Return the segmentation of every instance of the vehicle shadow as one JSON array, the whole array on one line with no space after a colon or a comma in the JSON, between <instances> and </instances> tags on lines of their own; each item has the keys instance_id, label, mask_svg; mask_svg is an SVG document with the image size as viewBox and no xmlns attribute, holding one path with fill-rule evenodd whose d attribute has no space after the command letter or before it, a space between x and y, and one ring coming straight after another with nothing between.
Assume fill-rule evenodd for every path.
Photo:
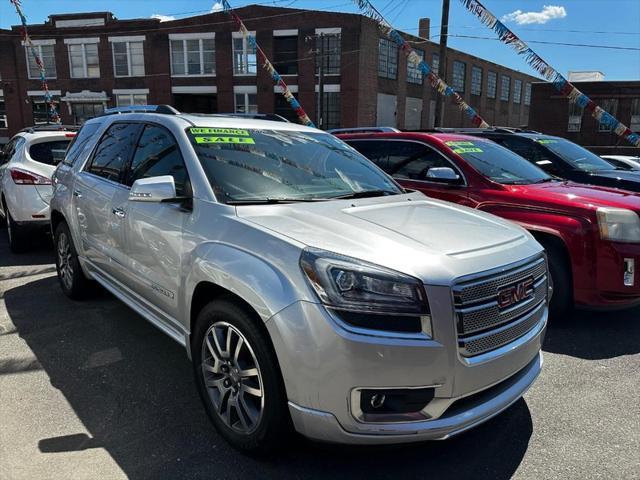
<instances>
[{"instance_id":1,"label":"vehicle shadow","mask_svg":"<svg viewBox=\"0 0 640 480\"><path fill-rule=\"evenodd\" d=\"M41 265L54 263L55 260L51 236L47 233L34 232L32 236L26 240L29 243L27 252L20 254L14 254L9 250L7 233L4 221L0 216L0 267Z\"/></svg>"},{"instance_id":2,"label":"vehicle shadow","mask_svg":"<svg viewBox=\"0 0 640 480\"><path fill-rule=\"evenodd\" d=\"M319 444L300 439L282 445L269 459L248 457L233 450L215 433L201 405L192 377L191 366L182 348L107 293L99 293L89 301L73 302L62 295L54 275L5 291L4 299L10 320L56 388L60 390L89 432L50 438L39 438L38 449L44 453L76 451L92 448L105 448L129 478L341 478L471 478L511 478L525 455L533 429L531 416L525 400L520 400L507 411L475 429L447 441L388 447L348 447ZM39 291L35 302L33 291Z\"/></svg>"},{"instance_id":3,"label":"vehicle shadow","mask_svg":"<svg viewBox=\"0 0 640 480\"><path fill-rule=\"evenodd\" d=\"M635 354L640 352L640 307L632 309L612 312L600 312L576 310L567 318L556 321L551 317L543 347L544 351L576 357L588 360L596 360L612 358L618 356Z\"/></svg>"}]
</instances>

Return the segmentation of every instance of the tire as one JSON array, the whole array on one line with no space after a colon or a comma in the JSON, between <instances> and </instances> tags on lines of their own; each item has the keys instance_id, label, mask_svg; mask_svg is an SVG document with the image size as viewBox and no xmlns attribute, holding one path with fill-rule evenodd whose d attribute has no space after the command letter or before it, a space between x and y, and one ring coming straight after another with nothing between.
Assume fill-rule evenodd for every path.
<instances>
[{"instance_id":1,"label":"tire","mask_svg":"<svg viewBox=\"0 0 640 480\"><path fill-rule=\"evenodd\" d=\"M90 280L85 277L79 262L77 254L68 226L65 222L60 222L54 234L54 242L56 258L56 267L58 279L61 287L66 296L75 300L80 300L86 298L90 290L92 284Z\"/></svg>"},{"instance_id":2,"label":"tire","mask_svg":"<svg viewBox=\"0 0 640 480\"><path fill-rule=\"evenodd\" d=\"M564 321L573 309L573 285L570 264L564 251L557 246L545 245L553 289L553 294L550 306L550 315L553 320L558 321Z\"/></svg>"},{"instance_id":3,"label":"tire","mask_svg":"<svg viewBox=\"0 0 640 480\"><path fill-rule=\"evenodd\" d=\"M29 242L28 244L28 239L25 234L25 229L16 223L10 213L4 201L2 204L6 224L9 247L13 253L23 253L28 250Z\"/></svg>"},{"instance_id":4,"label":"tire","mask_svg":"<svg viewBox=\"0 0 640 480\"><path fill-rule=\"evenodd\" d=\"M267 453L277 446L282 448L291 431L291 422L288 411L286 395L273 346L258 325L259 320L252 312L230 299L222 299L207 304L198 315L192 339L193 369L198 390L207 412L218 433L237 449L248 453L261 454Z\"/></svg>"}]
</instances>

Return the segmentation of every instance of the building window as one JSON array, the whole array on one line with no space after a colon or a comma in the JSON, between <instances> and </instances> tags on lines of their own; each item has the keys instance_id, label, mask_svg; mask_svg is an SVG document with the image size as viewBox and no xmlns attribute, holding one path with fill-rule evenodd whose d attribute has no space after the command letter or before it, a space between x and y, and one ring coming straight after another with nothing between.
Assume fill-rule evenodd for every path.
<instances>
[{"instance_id":1,"label":"building window","mask_svg":"<svg viewBox=\"0 0 640 480\"><path fill-rule=\"evenodd\" d=\"M397 79L398 57L398 48L396 44L386 39L379 39L378 73L378 76L385 78L393 79Z\"/></svg>"},{"instance_id":2,"label":"building window","mask_svg":"<svg viewBox=\"0 0 640 480\"><path fill-rule=\"evenodd\" d=\"M458 61L454 61L453 65L452 88L458 92L464 92L466 71L466 63Z\"/></svg>"},{"instance_id":3,"label":"building window","mask_svg":"<svg viewBox=\"0 0 640 480\"><path fill-rule=\"evenodd\" d=\"M581 125L583 113L583 108L576 103L569 102L568 122L568 126L567 130L570 132L579 132L581 128Z\"/></svg>"},{"instance_id":4,"label":"building window","mask_svg":"<svg viewBox=\"0 0 640 480\"><path fill-rule=\"evenodd\" d=\"M170 39L171 65L172 76L192 76L215 75L215 38L190 38L186 39Z\"/></svg>"},{"instance_id":5,"label":"building window","mask_svg":"<svg viewBox=\"0 0 640 480\"><path fill-rule=\"evenodd\" d=\"M323 94L323 113L322 118L319 118L319 111L318 113L317 124L320 128L325 130L335 128L340 128L341 124L340 92L329 92L325 91Z\"/></svg>"},{"instance_id":6,"label":"building window","mask_svg":"<svg viewBox=\"0 0 640 480\"><path fill-rule=\"evenodd\" d=\"M55 60L54 45L34 45L34 48L44 66L46 78L53 79L57 77ZM31 79L40 79L40 70L36 62L32 52L29 48L25 47L25 51L27 58L28 77Z\"/></svg>"},{"instance_id":7,"label":"building window","mask_svg":"<svg viewBox=\"0 0 640 480\"><path fill-rule=\"evenodd\" d=\"M298 75L298 64L297 60L298 54L298 38L296 34L295 36L278 36L274 37L274 60L273 64L276 70L282 75Z\"/></svg>"},{"instance_id":8,"label":"building window","mask_svg":"<svg viewBox=\"0 0 640 480\"><path fill-rule=\"evenodd\" d=\"M8 125L6 113L6 108L4 99L1 95L0 98L0 129L4 129L8 128Z\"/></svg>"},{"instance_id":9,"label":"building window","mask_svg":"<svg viewBox=\"0 0 640 480\"><path fill-rule=\"evenodd\" d=\"M640 132L640 98L633 98L631 104L631 113L630 124L629 128L634 132Z\"/></svg>"},{"instance_id":10,"label":"building window","mask_svg":"<svg viewBox=\"0 0 640 480\"><path fill-rule=\"evenodd\" d=\"M113 41L112 46L114 69L114 75L117 77L145 76L144 61L143 41Z\"/></svg>"},{"instance_id":11,"label":"building window","mask_svg":"<svg viewBox=\"0 0 640 480\"><path fill-rule=\"evenodd\" d=\"M340 75L341 39L341 33L326 33L324 34L317 34L316 39L316 74L319 74L320 62L323 62L323 70L325 75ZM320 56L323 49L324 51L324 57Z\"/></svg>"},{"instance_id":12,"label":"building window","mask_svg":"<svg viewBox=\"0 0 640 480\"><path fill-rule=\"evenodd\" d=\"M285 97L280 93L275 93L274 109L274 113L283 117L293 123L298 123L299 121L298 117L296 113L290 105ZM298 99L298 93L293 93L294 98Z\"/></svg>"},{"instance_id":13,"label":"building window","mask_svg":"<svg viewBox=\"0 0 640 480\"><path fill-rule=\"evenodd\" d=\"M513 92L513 102L516 104L520 104L521 102L522 86L522 81L518 79L514 79Z\"/></svg>"},{"instance_id":14,"label":"building window","mask_svg":"<svg viewBox=\"0 0 640 480\"><path fill-rule=\"evenodd\" d=\"M51 111L50 106L45 100L44 96L39 96L35 97L30 97L31 102L32 106L32 110L34 125L47 124L51 123ZM59 112L59 102L57 98L52 98L53 103L57 111Z\"/></svg>"},{"instance_id":15,"label":"building window","mask_svg":"<svg viewBox=\"0 0 640 480\"><path fill-rule=\"evenodd\" d=\"M146 105L148 104L147 99L147 94L125 94L119 93L115 94L116 102L116 106Z\"/></svg>"},{"instance_id":16,"label":"building window","mask_svg":"<svg viewBox=\"0 0 640 480\"><path fill-rule=\"evenodd\" d=\"M480 96L482 93L482 82L483 72L482 68L475 66L472 67L471 88L471 94L473 95Z\"/></svg>"},{"instance_id":17,"label":"building window","mask_svg":"<svg viewBox=\"0 0 640 480\"><path fill-rule=\"evenodd\" d=\"M487 80L487 98L495 99L497 92L497 76L496 72L488 71Z\"/></svg>"},{"instance_id":18,"label":"building window","mask_svg":"<svg viewBox=\"0 0 640 480\"><path fill-rule=\"evenodd\" d=\"M79 44L68 44L69 59L71 78L99 78L100 76L98 49L98 43L83 43Z\"/></svg>"},{"instance_id":19,"label":"building window","mask_svg":"<svg viewBox=\"0 0 640 480\"><path fill-rule=\"evenodd\" d=\"M233 46L233 55L234 75L256 75L257 71L257 64L256 49L250 45L247 39L242 36L237 37L234 31ZM256 32L251 32L253 36Z\"/></svg>"},{"instance_id":20,"label":"building window","mask_svg":"<svg viewBox=\"0 0 640 480\"><path fill-rule=\"evenodd\" d=\"M408 60L407 61L407 82L421 85L423 82L423 74L418 65ZM425 52L423 50L415 49L414 50L421 60L424 60L425 56Z\"/></svg>"},{"instance_id":21,"label":"building window","mask_svg":"<svg viewBox=\"0 0 640 480\"><path fill-rule=\"evenodd\" d=\"M506 75L501 75L501 83L500 96L500 100L505 101L509 101L510 93L510 77Z\"/></svg>"},{"instance_id":22,"label":"building window","mask_svg":"<svg viewBox=\"0 0 640 480\"><path fill-rule=\"evenodd\" d=\"M257 93L235 93L235 113L258 113L257 100Z\"/></svg>"},{"instance_id":23,"label":"building window","mask_svg":"<svg viewBox=\"0 0 640 480\"><path fill-rule=\"evenodd\" d=\"M600 104L601 108L610 114L615 117L617 113L618 99L613 99L603 99ZM611 132L611 127L602 123L599 123L598 128L598 132Z\"/></svg>"},{"instance_id":24,"label":"building window","mask_svg":"<svg viewBox=\"0 0 640 480\"><path fill-rule=\"evenodd\" d=\"M102 115L104 111L104 103L72 103L71 106L72 114L74 121L74 125L82 125L86 120Z\"/></svg>"},{"instance_id":25,"label":"building window","mask_svg":"<svg viewBox=\"0 0 640 480\"><path fill-rule=\"evenodd\" d=\"M438 74L439 70L439 54L435 53L434 53L432 57L432 61L431 66L432 71L436 74Z\"/></svg>"},{"instance_id":26,"label":"building window","mask_svg":"<svg viewBox=\"0 0 640 480\"><path fill-rule=\"evenodd\" d=\"M531 103L531 87L532 89L531 83L527 83L525 84L524 103L526 105L530 105Z\"/></svg>"}]
</instances>

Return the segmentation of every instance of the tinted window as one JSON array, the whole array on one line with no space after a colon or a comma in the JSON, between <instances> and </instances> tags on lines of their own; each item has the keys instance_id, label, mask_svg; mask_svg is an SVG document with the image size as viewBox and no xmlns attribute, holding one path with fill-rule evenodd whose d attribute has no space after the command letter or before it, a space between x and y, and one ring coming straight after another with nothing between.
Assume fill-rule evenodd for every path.
<instances>
[{"instance_id":1,"label":"tinted window","mask_svg":"<svg viewBox=\"0 0 640 480\"><path fill-rule=\"evenodd\" d=\"M453 168L453 165L449 162L441 155L432 149L422 144L410 142L401 142L393 141L388 144L389 154L389 168L388 172L397 178L406 179L423 180L428 179L426 175L429 169L444 167Z\"/></svg>"},{"instance_id":2,"label":"tinted window","mask_svg":"<svg viewBox=\"0 0 640 480\"><path fill-rule=\"evenodd\" d=\"M559 156L575 168L579 170L590 172L601 170L611 170L613 167L607 162L588 150L572 142L558 138L540 138L536 140L543 149L547 149Z\"/></svg>"},{"instance_id":3,"label":"tinted window","mask_svg":"<svg viewBox=\"0 0 640 480\"><path fill-rule=\"evenodd\" d=\"M65 153L70 142L70 138L69 140L60 140L37 143L30 146L29 153L30 157L35 161L49 165L56 165L64 159Z\"/></svg>"},{"instance_id":4,"label":"tinted window","mask_svg":"<svg viewBox=\"0 0 640 480\"><path fill-rule=\"evenodd\" d=\"M346 142L367 158L375 163L386 172L389 173L390 168L389 161L389 154L387 146L391 142L367 140L368 141L348 141Z\"/></svg>"},{"instance_id":5,"label":"tinted window","mask_svg":"<svg viewBox=\"0 0 640 480\"><path fill-rule=\"evenodd\" d=\"M504 184L527 184L543 182L551 178L542 170L508 149L490 141L482 140L466 140L464 141L449 141L445 142L453 152L459 155L481 173L496 182Z\"/></svg>"},{"instance_id":6,"label":"tinted window","mask_svg":"<svg viewBox=\"0 0 640 480\"><path fill-rule=\"evenodd\" d=\"M74 163L98 129L100 127L100 123L90 123L83 126L78 133L70 143L63 163L70 165Z\"/></svg>"},{"instance_id":7,"label":"tinted window","mask_svg":"<svg viewBox=\"0 0 640 480\"><path fill-rule=\"evenodd\" d=\"M504 138L495 139L495 141L538 166L546 172L553 175L559 175L562 171L566 169L562 161L544 151L533 141L516 137Z\"/></svg>"},{"instance_id":8,"label":"tinted window","mask_svg":"<svg viewBox=\"0 0 640 480\"><path fill-rule=\"evenodd\" d=\"M140 127L140 124L114 123L106 132L100 140L92 161L87 170L94 174L108 179L114 181L119 181L121 177L121 173L129 159L137 138Z\"/></svg>"},{"instance_id":9,"label":"tinted window","mask_svg":"<svg viewBox=\"0 0 640 480\"><path fill-rule=\"evenodd\" d=\"M332 135L313 131L258 130L220 128L195 128L188 129L193 147L216 194L224 196L226 201L282 198L307 200L328 198L373 190L384 190L393 193L403 193L393 180L360 154Z\"/></svg>"},{"instance_id":10,"label":"tinted window","mask_svg":"<svg viewBox=\"0 0 640 480\"><path fill-rule=\"evenodd\" d=\"M15 152L16 149L17 139L14 139L7 143L2 150L2 157L1 162L4 163L8 162L11 158Z\"/></svg>"},{"instance_id":11,"label":"tinted window","mask_svg":"<svg viewBox=\"0 0 640 480\"><path fill-rule=\"evenodd\" d=\"M174 177L177 196L183 196L185 192L185 184L188 178L187 172L178 146L174 138L166 129L156 126L146 126L141 136L128 173L126 184L130 186L138 179L157 176L170 175Z\"/></svg>"},{"instance_id":12,"label":"tinted window","mask_svg":"<svg viewBox=\"0 0 640 480\"><path fill-rule=\"evenodd\" d=\"M615 159L607 158L606 161L611 164L611 165L617 169L624 170L633 170L635 169L631 166L619 160Z\"/></svg>"}]
</instances>

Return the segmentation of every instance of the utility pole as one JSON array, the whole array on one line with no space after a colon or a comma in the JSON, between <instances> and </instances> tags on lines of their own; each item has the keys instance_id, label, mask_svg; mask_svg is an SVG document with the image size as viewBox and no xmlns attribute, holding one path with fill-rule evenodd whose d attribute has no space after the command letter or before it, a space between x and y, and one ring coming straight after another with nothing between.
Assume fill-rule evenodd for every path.
<instances>
[{"instance_id":1,"label":"utility pole","mask_svg":"<svg viewBox=\"0 0 640 480\"><path fill-rule=\"evenodd\" d=\"M323 128L324 120L324 74L325 52L325 43L324 39L325 35L324 33L320 33L318 37L320 41L319 59L320 61L319 65L318 78L318 97L317 116L318 126L321 130Z\"/></svg>"},{"instance_id":2,"label":"utility pole","mask_svg":"<svg viewBox=\"0 0 640 480\"><path fill-rule=\"evenodd\" d=\"M446 74L447 58L446 58L448 34L449 9L450 5L450 0L443 0L442 9L441 27L440 31L439 46L439 61L438 76L444 81L446 81ZM444 120L444 96L436 99L435 119L434 126L439 127L443 126Z\"/></svg>"}]
</instances>

